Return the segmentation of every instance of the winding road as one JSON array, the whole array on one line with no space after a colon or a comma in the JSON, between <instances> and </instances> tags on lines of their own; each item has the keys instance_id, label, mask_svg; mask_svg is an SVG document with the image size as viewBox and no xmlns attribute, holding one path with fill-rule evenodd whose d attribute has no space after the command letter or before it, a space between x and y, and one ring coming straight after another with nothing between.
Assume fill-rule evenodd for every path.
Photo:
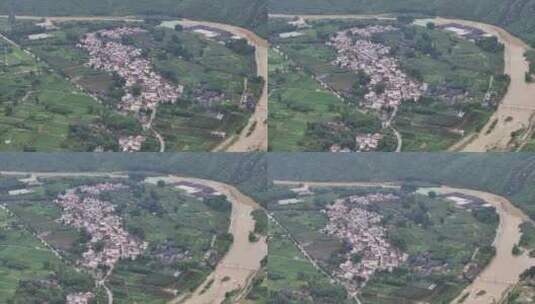
<instances>
[{"instance_id":1,"label":"winding road","mask_svg":"<svg viewBox=\"0 0 535 304\"><path fill-rule=\"evenodd\" d=\"M239 299L244 296L246 291L250 285L254 276L261 268L261 262L267 255L267 241L265 237L260 237L257 242L249 242L249 232L254 230L255 222L251 214L253 210L261 208L253 199L245 195L233 186L219 182L203 179L170 175L171 176L151 177L147 178L145 182L155 184L160 180L170 183L185 181L206 185L225 195L232 204L231 219L229 231L233 236L233 243L226 254L216 267L213 273L189 296L177 298L170 303L193 304L219 304L223 302L228 291L237 291L236 298ZM119 178L128 178L128 174L124 172L32 172L10 171L0 171L0 175L7 176L30 176L23 180L28 183L37 182L37 178L70 177L96 177ZM104 288L108 296L108 304L113 304L113 293L105 284L112 270L106 277L96 283Z\"/></svg>"},{"instance_id":2,"label":"winding road","mask_svg":"<svg viewBox=\"0 0 535 304\"><path fill-rule=\"evenodd\" d=\"M510 76L511 80L508 91L502 100L498 108L479 133L470 134L448 149L454 151L475 152L498 151L508 151L512 149L512 132L528 128L532 125L535 111L535 83L525 83L525 72L529 70L529 65L524 56L524 52L530 48L525 42L499 27L485 23L449 18L438 17L433 19L425 19L437 24L456 23L477 28L489 34L496 36L505 48L504 54L505 68L504 73ZM372 15L355 15L351 14L337 15L304 15L270 14L269 18L281 18L290 19L298 17L308 20L337 19L362 19L395 20L393 16L388 14ZM495 120L499 121L493 128L492 124Z\"/></svg>"},{"instance_id":3,"label":"winding road","mask_svg":"<svg viewBox=\"0 0 535 304\"><path fill-rule=\"evenodd\" d=\"M528 268L535 266L535 258L530 258L526 252L519 256L513 256L512 251L513 246L519 242L521 235L519 225L524 222L530 221L529 217L504 197L492 193L468 189L444 186L440 187L421 188L417 191L423 194L433 191L439 194L460 193L479 198L494 206L499 216L499 223L493 245L496 249L496 254L490 263L478 276L452 303L459 303L459 299L466 294L469 294L462 304L485 304L498 303L519 280L519 275ZM305 184L309 186L320 187L372 187L399 188L401 184L394 182L321 182L299 181L273 181L277 185L297 186Z\"/></svg>"}]
</instances>

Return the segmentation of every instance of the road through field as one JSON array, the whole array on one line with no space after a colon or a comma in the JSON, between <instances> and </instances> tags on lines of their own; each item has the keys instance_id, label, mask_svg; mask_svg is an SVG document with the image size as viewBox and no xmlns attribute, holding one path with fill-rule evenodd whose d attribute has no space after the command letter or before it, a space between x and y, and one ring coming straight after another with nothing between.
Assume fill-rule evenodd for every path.
<instances>
[{"instance_id":1,"label":"road through field","mask_svg":"<svg viewBox=\"0 0 535 304\"><path fill-rule=\"evenodd\" d=\"M219 304L223 302L228 292L234 292L237 300L244 296L254 276L261 267L261 262L267 255L267 241L265 237L259 237L257 242L249 242L249 232L254 231L255 222L251 214L253 210L261 208L254 200L240 192L236 187L219 182L197 178L176 176L172 176L150 177L144 181L155 185L159 180L171 183L186 181L202 184L212 188L225 195L232 204L231 220L229 231L233 236L233 243L226 254L203 284L188 297L178 298L170 303L197 304ZM123 172L28 172L0 171L0 175L7 176L21 176L26 183L34 183L39 178L68 177L95 177L128 178L128 174ZM108 303L113 304L113 295L106 285L106 279L96 282L105 288L108 295Z\"/></svg>"},{"instance_id":2,"label":"road through field","mask_svg":"<svg viewBox=\"0 0 535 304\"><path fill-rule=\"evenodd\" d=\"M264 79L264 86L259 100L254 111L246 125L237 136L231 136L216 147L213 151L243 152L252 151L267 151L267 137L268 85L268 42L251 31L246 29L231 25L213 22L184 19L179 20L162 22L162 26L173 27L177 24L185 26L192 26L201 25L229 32L234 35L244 38L255 47L255 56L257 75ZM24 20L38 20L45 19L51 22L86 21L113 21L136 22L143 22L143 19L135 16L52 16L45 17L34 16L16 16L17 19ZM7 18L7 15L0 15L0 18Z\"/></svg>"},{"instance_id":3,"label":"road through field","mask_svg":"<svg viewBox=\"0 0 535 304\"><path fill-rule=\"evenodd\" d=\"M498 303L519 280L519 275L527 269L535 265L535 258L530 258L526 252L519 256L513 256L512 251L513 246L519 242L521 235L519 225L526 221L530 221L529 217L505 198L491 193L476 190L444 186L432 188L420 188L419 192L426 194L430 191L434 191L439 194L460 193L480 198L495 207L499 217L499 225L496 232L496 236L493 244L496 249L496 254L490 263L466 289L451 303L458 303L461 297L468 294L462 303L467 304L483 304ZM399 184L391 182L320 182L298 181L275 181L274 184L293 186L305 184L311 186L322 187L399 187Z\"/></svg>"},{"instance_id":4,"label":"road through field","mask_svg":"<svg viewBox=\"0 0 535 304\"><path fill-rule=\"evenodd\" d=\"M504 151L511 150L512 133L519 130L528 128L535 112L535 83L525 83L525 73L530 67L523 53L530 48L526 43L499 27L479 22L438 17L428 20L438 24L456 23L480 29L487 33L496 36L505 47L504 55L505 69L504 73L510 76L511 80L508 90L497 110L478 134L469 135L461 141L450 148L450 150L470 152L485 152L491 150ZM289 19L299 17L310 20L333 19L368 19L391 20L396 19L388 14L374 15L294 15L274 14L269 16L273 18L285 18Z\"/></svg>"}]
</instances>

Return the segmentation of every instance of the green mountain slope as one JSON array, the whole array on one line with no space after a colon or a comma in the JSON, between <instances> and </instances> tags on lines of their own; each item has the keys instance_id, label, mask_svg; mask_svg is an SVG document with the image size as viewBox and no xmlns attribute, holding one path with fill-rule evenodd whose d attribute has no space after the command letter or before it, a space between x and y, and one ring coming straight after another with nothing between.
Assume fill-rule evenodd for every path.
<instances>
[{"instance_id":1,"label":"green mountain slope","mask_svg":"<svg viewBox=\"0 0 535 304\"><path fill-rule=\"evenodd\" d=\"M296 13L319 14L348 14L399 13L415 13L475 20L502 26L511 32L521 37L535 46L535 0L291 0L270 0L269 5L270 13Z\"/></svg>"},{"instance_id":2,"label":"green mountain slope","mask_svg":"<svg viewBox=\"0 0 535 304\"><path fill-rule=\"evenodd\" d=\"M0 13L6 14L10 11L10 6L14 6L16 15L25 15L49 16L88 15L156 15L178 17L185 17L193 19L208 20L232 24L260 31L264 30L266 22L267 2L262 0L145 0L30 0L0 0Z\"/></svg>"},{"instance_id":3,"label":"green mountain slope","mask_svg":"<svg viewBox=\"0 0 535 304\"><path fill-rule=\"evenodd\" d=\"M486 191L505 196L511 199L513 203L524 210L531 218L535 219L535 157L528 153L511 153L507 154L487 153L409 153L400 154L381 153L337 155L333 157L327 153L318 153L284 154L268 155L268 171L269 179L290 180L345 181L398 181L435 183Z\"/></svg>"}]
</instances>

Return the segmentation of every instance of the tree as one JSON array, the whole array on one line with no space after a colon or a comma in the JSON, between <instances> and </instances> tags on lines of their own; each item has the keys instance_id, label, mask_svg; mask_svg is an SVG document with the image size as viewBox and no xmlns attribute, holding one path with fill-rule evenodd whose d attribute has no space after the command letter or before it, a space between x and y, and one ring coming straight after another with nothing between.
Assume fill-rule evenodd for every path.
<instances>
[{"instance_id":1,"label":"tree","mask_svg":"<svg viewBox=\"0 0 535 304\"><path fill-rule=\"evenodd\" d=\"M5 107L5 114L6 116L10 116L12 115L14 111L13 106L9 105Z\"/></svg>"},{"instance_id":2,"label":"tree","mask_svg":"<svg viewBox=\"0 0 535 304\"><path fill-rule=\"evenodd\" d=\"M406 24L410 24L410 23L414 22L415 18L413 16L401 15L403 16L399 16L396 18L398 22Z\"/></svg>"},{"instance_id":3,"label":"tree","mask_svg":"<svg viewBox=\"0 0 535 304\"><path fill-rule=\"evenodd\" d=\"M351 257L351 261L355 264L359 264L362 260L362 256L359 254L353 254Z\"/></svg>"},{"instance_id":4,"label":"tree","mask_svg":"<svg viewBox=\"0 0 535 304\"><path fill-rule=\"evenodd\" d=\"M133 96L137 97L141 95L142 91L142 87L138 84L137 84L132 87L132 92Z\"/></svg>"},{"instance_id":5,"label":"tree","mask_svg":"<svg viewBox=\"0 0 535 304\"><path fill-rule=\"evenodd\" d=\"M499 42L496 36L491 36L493 37L485 37L481 38L476 41L476 45L485 51L495 53L502 51L503 51L504 47L504 45Z\"/></svg>"},{"instance_id":6,"label":"tree","mask_svg":"<svg viewBox=\"0 0 535 304\"><path fill-rule=\"evenodd\" d=\"M426 24L426 28L430 30L434 30L436 27L435 23L431 22L429 22Z\"/></svg>"},{"instance_id":7,"label":"tree","mask_svg":"<svg viewBox=\"0 0 535 304\"><path fill-rule=\"evenodd\" d=\"M246 39L234 39L228 42L227 43L227 47L235 52L239 54L246 55L254 53L255 49L253 46L249 45Z\"/></svg>"},{"instance_id":8,"label":"tree","mask_svg":"<svg viewBox=\"0 0 535 304\"><path fill-rule=\"evenodd\" d=\"M532 76L529 72L525 72L525 80L528 84L529 83L533 81L533 77Z\"/></svg>"},{"instance_id":9,"label":"tree","mask_svg":"<svg viewBox=\"0 0 535 304\"><path fill-rule=\"evenodd\" d=\"M371 80L371 78L364 70L360 69L359 69L357 73L357 81L360 85L365 86L369 84Z\"/></svg>"},{"instance_id":10,"label":"tree","mask_svg":"<svg viewBox=\"0 0 535 304\"><path fill-rule=\"evenodd\" d=\"M183 26L179 24L177 24L177 26L176 24L174 28L175 30L175 31L179 32L183 31Z\"/></svg>"},{"instance_id":11,"label":"tree","mask_svg":"<svg viewBox=\"0 0 535 304\"><path fill-rule=\"evenodd\" d=\"M517 244L515 244L512 249L512 253L514 256L518 256L522 254L522 250L520 248Z\"/></svg>"},{"instance_id":12,"label":"tree","mask_svg":"<svg viewBox=\"0 0 535 304\"><path fill-rule=\"evenodd\" d=\"M374 88L375 93L379 95L384 93L386 88L386 83L384 82L379 82L381 83L377 83Z\"/></svg>"},{"instance_id":13,"label":"tree","mask_svg":"<svg viewBox=\"0 0 535 304\"><path fill-rule=\"evenodd\" d=\"M249 242L253 243L258 241L258 239L255 233L251 231L249 233L248 240L249 238Z\"/></svg>"}]
</instances>

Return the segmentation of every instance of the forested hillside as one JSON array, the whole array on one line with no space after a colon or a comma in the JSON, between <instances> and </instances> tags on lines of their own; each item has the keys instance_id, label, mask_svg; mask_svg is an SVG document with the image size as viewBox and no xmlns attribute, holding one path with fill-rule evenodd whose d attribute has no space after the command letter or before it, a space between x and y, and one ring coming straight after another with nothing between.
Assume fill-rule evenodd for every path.
<instances>
[{"instance_id":1,"label":"forested hillside","mask_svg":"<svg viewBox=\"0 0 535 304\"><path fill-rule=\"evenodd\" d=\"M237 186L249 195L263 190L266 183L266 172L267 166L265 156L261 154L220 153L216 154L204 153L156 154L149 153L133 154L106 153L102 154L94 153L67 153L61 154L21 153L2 153L0 157L0 171L25 171L50 172L125 171L135 174L149 173L164 174L172 174L202 178L219 181Z\"/></svg>"},{"instance_id":2,"label":"forested hillside","mask_svg":"<svg viewBox=\"0 0 535 304\"><path fill-rule=\"evenodd\" d=\"M270 179L293 180L336 181L399 181L414 182L418 181L438 183L492 192L510 198L512 202L524 210L531 217L535 220L535 157L531 154L518 153L500 154L493 153L477 154L428 154L414 153L400 154L374 153L361 155L349 154L337 154L335 158L328 154L312 153L305 154L273 154L268 157Z\"/></svg>"},{"instance_id":3,"label":"forested hillside","mask_svg":"<svg viewBox=\"0 0 535 304\"><path fill-rule=\"evenodd\" d=\"M241 26L261 32L265 30L267 14L267 1L263 0L0 0L1 13L6 14L10 11L10 7L14 7L15 13L19 15L54 16L61 16L76 15L80 16L95 15L142 15L180 17L221 22Z\"/></svg>"},{"instance_id":4,"label":"forested hillside","mask_svg":"<svg viewBox=\"0 0 535 304\"><path fill-rule=\"evenodd\" d=\"M535 0L291 0L270 0L269 7L270 13L281 13L334 14L338 13L343 14L402 13L414 13L475 20L502 26L511 32L523 38L535 46Z\"/></svg>"}]
</instances>

